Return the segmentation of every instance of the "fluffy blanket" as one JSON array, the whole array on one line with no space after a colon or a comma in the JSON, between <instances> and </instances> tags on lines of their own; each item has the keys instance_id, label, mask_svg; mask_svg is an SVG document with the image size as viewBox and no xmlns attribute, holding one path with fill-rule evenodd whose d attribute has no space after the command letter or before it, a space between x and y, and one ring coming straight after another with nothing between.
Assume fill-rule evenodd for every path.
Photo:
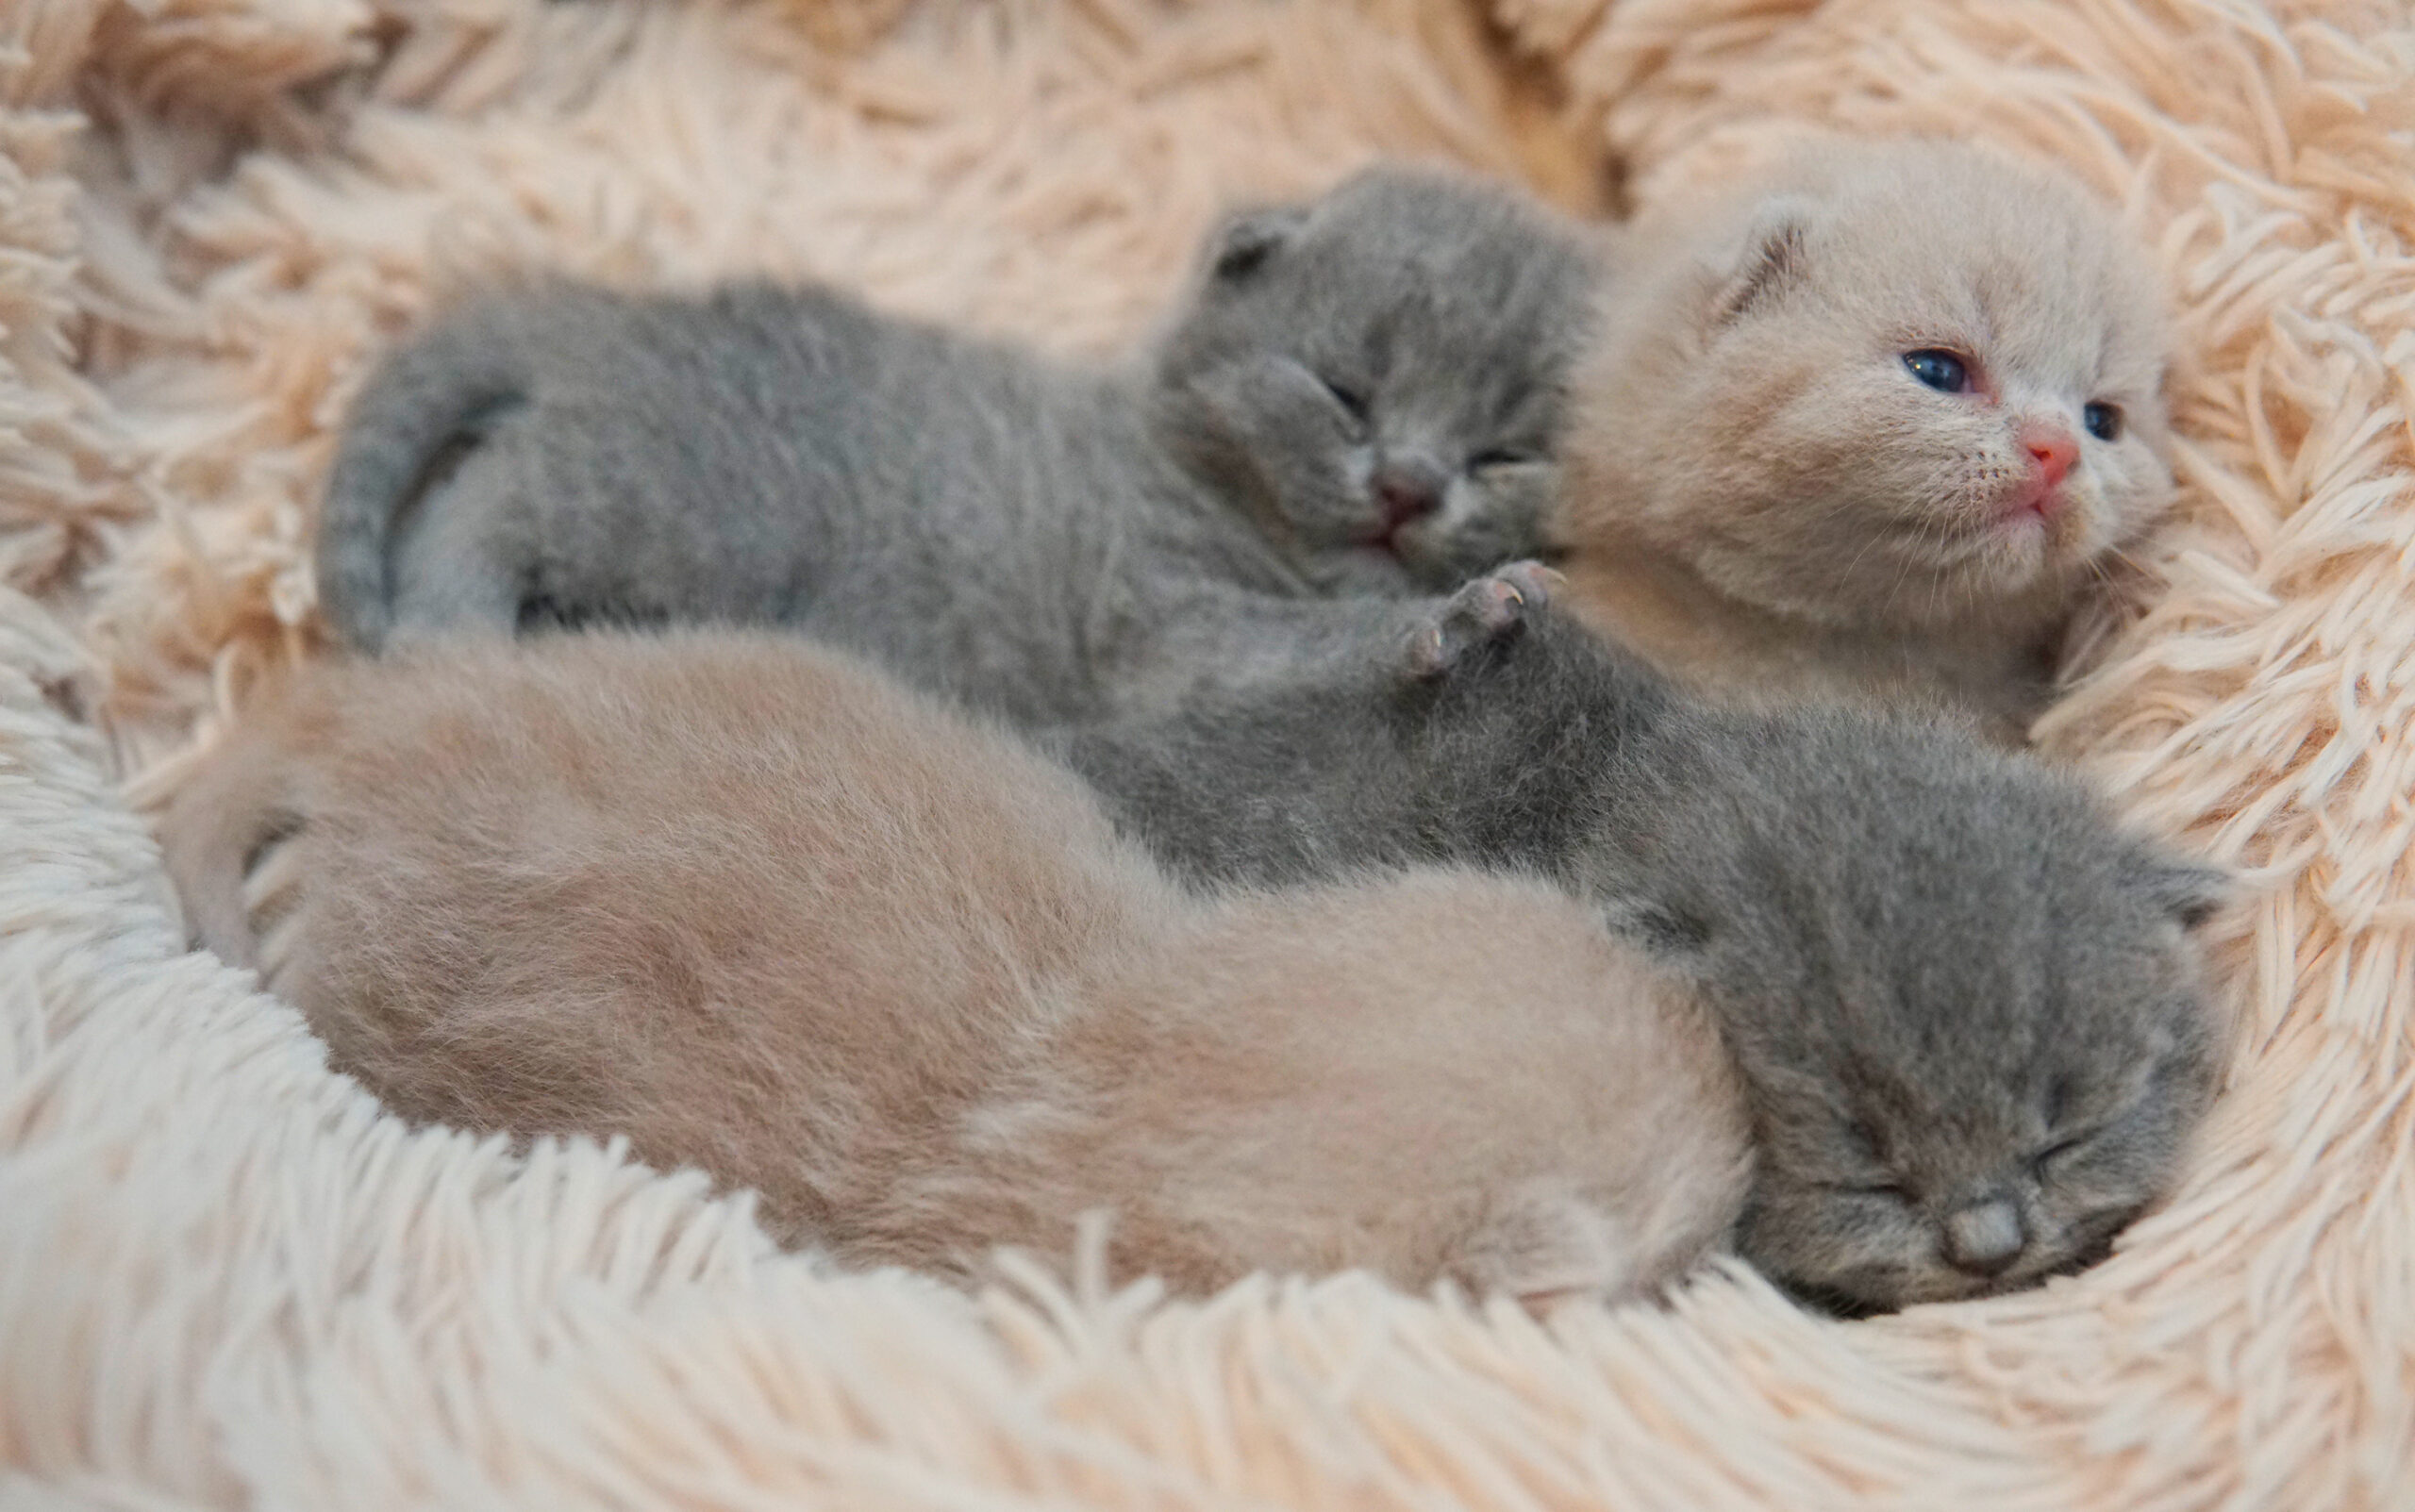
<instances>
[{"instance_id":1,"label":"fluffy blanket","mask_svg":"<svg viewBox=\"0 0 2415 1512\"><path fill-rule=\"evenodd\" d=\"M14 1507L1025 1507L2319 1508L2415 1504L2415 28L2391 0L1498 0L1483 14L1444 0L1015 1L11 0L0 9L0 1504ZM138 807L264 665L314 644L303 544L334 417L377 347L465 281L539 265L654 284L748 269L834 276L904 307L1077 348L1126 340L1164 300L1193 238L1226 197L1309 190L1374 152L1429 154L1519 175L1580 208L1636 204L1809 127L1971 134L2063 159L2123 202L2183 306L2180 518L2144 558L2137 610L2107 627L2040 733L2152 826L2243 869L2251 886L2218 948L2242 1029L2225 1096L2177 1197L2098 1269L2030 1294L1852 1324L1806 1318L1740 1269L1715 1270L1664 1308L1579 1311L1550 1325L1366 1282L1249 1283L1197 1304L1034 1278L980 1297L773 1252L739 1200L587 1144L509 1151L387 1119L246 976L182 950Z\"/></svg>"}]
</instances>

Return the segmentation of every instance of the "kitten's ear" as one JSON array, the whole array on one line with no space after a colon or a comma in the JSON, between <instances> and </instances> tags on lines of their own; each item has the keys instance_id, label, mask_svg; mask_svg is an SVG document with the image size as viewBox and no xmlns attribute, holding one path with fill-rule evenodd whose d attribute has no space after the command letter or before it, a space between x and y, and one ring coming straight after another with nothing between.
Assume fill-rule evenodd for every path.
<instances>
[{"instance_id":1,"label":"kitten's ear","mask_svg":"<svg viewBox=\"0 0 2415 1512\"><path fill-rule=\"evenodd\" d=\"M2234 887L2228 873L2212 867L2157 861L2141 866L2134 885L2157 906L2171 915L2184 930L2192 931L2204 925L2229 902Z\"/></svg>"},{"instance_id":2,"label":"kitten's ear","mask_svg":"<svg viewBox=\"0 0 2415 1512\"><path fill-rule=\"evenodd\" d=\"M1684 909L1641 894L1602 897L1596 904L1598 916L1612 935L1635 943L1661 960L1681 965L1699 957L1710 943L1711 932L1708 923Z\"/></svg>"},{"instance_id":3,"label":"kitten's ear","mask_svg":"<svg viewBox=\"0 0 2415 1512\"><path fill-rule=\"evenodd\" d=\"M1776 195L1760 204L1724 270L1725 277L1710 307L1712 324L1728 324L1757 307L1785 293L1805 273L1808 232L1817 205L1812 200L1796 195Z\"/></svg>"},{"instance_id":4,"label":"kitten's ear","mask_svg":"<svg viewBox=\"0 0 2415 1512\"><path fill-rule=\"evenodd\" d=\"M1307 218L1307 210L1301 207L1281 207L1240 213L1227 221L1215 236L1210 262L1211 274L1221 280L1240 280L1257 272L1279 249L1296 236Z\"/></svg>"}]
</instances>

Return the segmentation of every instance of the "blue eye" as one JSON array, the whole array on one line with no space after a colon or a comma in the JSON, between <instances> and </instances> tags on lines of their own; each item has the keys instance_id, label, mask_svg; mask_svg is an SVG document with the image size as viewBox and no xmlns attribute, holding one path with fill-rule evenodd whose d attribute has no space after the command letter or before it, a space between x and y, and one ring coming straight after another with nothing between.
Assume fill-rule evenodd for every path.
<instances>
[{"instance_id":1,"label":"blue eye","mask_svg":"<svg viewBox=\"0 0 2415 1512\"><path fill-rule=\"evenodd\" d=\"M1953 353L1937 349L1923 349L1905 354L1902 360L1914 376L1930 388L1948 393L1960 393L1968 387L1968 372L1964 360Z\"/></svg>"},{"instance_id":2,"label":"blue eye","mask_svg":"<svg viewBox=\"0 0 2415 1512\"><path fill-rule=\"evenodd\" d=\"M2101 440L2109 442L2117 440L2122 431L2124 414L2118 406L2101 402L2092 402L2084 407L2083 419L2085 427L2090 435Z\"/></svg>"}]
</instances>

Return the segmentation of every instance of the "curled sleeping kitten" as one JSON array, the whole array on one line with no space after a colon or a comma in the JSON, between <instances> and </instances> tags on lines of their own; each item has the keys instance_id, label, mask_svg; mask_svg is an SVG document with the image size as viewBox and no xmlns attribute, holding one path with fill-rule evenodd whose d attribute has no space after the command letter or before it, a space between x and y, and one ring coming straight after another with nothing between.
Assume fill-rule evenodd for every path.
<instances>
[{"instance_id":1,"label":"curled sleeping kitten","mask_svg":"<svg viewBox=\"0 0 2415 1512\"><path fill-rule=\"evenodd\" d=\"M1111 827L1094 794L1029 746L839 654L771 633L689 631L432 645L387 661L311 669L208 756L162 825L172 872L203 939L301 1008L341 1068L407 1117L518 1134L625 1134L641 1157L758 1189L773 1234L848 1259L970 1273L997 1243L1067 1255L1083 1211L1108 1209L1112 1268L1205 1290L1253 1270L1371 1269L1409 1287L1443 1277L1539 1304L1565 1294L1633 1296L1685 1269L1734 1223L1748 1165L1739 1092L1702 1005L1567 892L1530 879L1429 867L1288 890L1189 891Z\"/></svg>"},{"instance_id":2,"label":"curled sleeping kitten","mask_svg":"<svg viewBox=\"0 0 2415 1512\"><path fill-rule=\"evenodd\" d=\"M1227 705L1204 700L1170 717L1074 733L1062 746L1127 827L1180 871L1201 880L1292 883L1387 865L1473 866L1541 874L1592 901L1608 926L1691 982L1711 1005L1742 1078L1757 1148L1754 1185L1736 1239L1740 1254L1798 1294L1851 1313L2006 1291L2091 1263L2133 1217L2166 1192L2214 1086L2225 1026L2206 1002L2192 933L2216 905L2223 878L2121 833L2082 788L2028 757L1995 751L1949 727L1841 706L1746 707L1707 703L1547 606L1557 576L1521 563L1440 600L1403 606L1392 650L1346 672L1338 662Z\"/></svg>"},{"instance_id":3,"label":"curled sleeping kitten","mask_svg":"<svg viewBox=\"0 0 2415 1512\"><path fill-rule=\"evenodd\" d=\"M1119 367L1084 369L882 313L830 290L740 285L697 297L631 296L576 287L489 296L443 319L380 366L353 408L327 490L317 557L322 605L343 639L373 650L397 635L563 621L779 623L878 658L917 683L1029 722L1074 721L1180 696L1194 680L1242 679L1307 647L1352 610L1331 599L1441 589L1530 550L1554 488L1549 454L1563 374L1589 309L1597 261L1589 236L1512 191L1429 171L1387 166L1359 173L1312 203L1238 215L1211 238L1187 302L1158 339Z\"/></svg>"},{"instance_id":4,"label":"curled sleeping kitten","mask_svg":"<svg viewBox=\"0 0 2415 1512\"><path fill-rule=\"evenodd\" d=\"M2163 383L2168 343L2157 280L2107 209L2063 174L1964 145L1906 141L1816 148L1708 207L1681 208L1636 229L1613 259L1616 291L1571 382L1560 515L1573 606L1671 671L1707 687L1796 694L1807 689L1939 700L1976 714L1996 737L2019 742L2049 690L2057 640L2080 592L2160 517L2172 494Z\"/></svg>"}]
</instances>

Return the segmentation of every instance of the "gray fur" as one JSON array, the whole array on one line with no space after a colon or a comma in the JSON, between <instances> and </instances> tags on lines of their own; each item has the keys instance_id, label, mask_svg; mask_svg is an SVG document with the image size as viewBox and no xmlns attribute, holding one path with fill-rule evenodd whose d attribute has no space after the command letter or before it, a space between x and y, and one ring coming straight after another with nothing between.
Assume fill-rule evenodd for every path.
<instances>
[{"instance_id":1,"label":"gray fur","mask_svg":"<svg viewBox=\"0 0 2415 1512\"><path fill-rule=\"evenodd\" d=\"M1136 361L1091 372L880 313L833 291L740 285L699 297L631 297L575 286L485 299L453 314L383 365L356 405L330 485L318 551L322 603L340 635L371 649L400 634L556 620L776 622L875 656L922 684L1028 721L1086 719L1182 696L1196 680L1241 679L1358 622L1361 599L1447 587L1532 546L1552 489L1551 431L1596 274L1584 235L1509 191L1427 171L1365 171L1314 203L1237 216L1209 243L1191 302ZM1386 490L1404 507L1433 506L1383 544Z\"/></svg>"},{"instance_id":2,"label":"gray fur","mask_svg":"<svg viewBox=\"0 0 2415 1512\"><path fill-rule=\"evenodd\" d=\"M2015 1288L2090 1262L2173 1180L2182 1143L2212 1093L2222 1036L2201 991L2190 931L2212 908L2222 878L2123 835L2077 783L1949 728L1835 707L1760 713L1713 707L1678 693L1642 663L1539 606L1551 578L1523 566L1401 613L1390 659L1330 664L1278 690L1060 739L1058 745L1159 853L1201 879L1293 880L1427 860L1540 872L1597 900L1606 921L1697 972L1749 1088L1758 1155L1755 1191L1738 1238L1740 1253L1802 1295L1854 1312Z\"/></svg>"}]
</instances>

